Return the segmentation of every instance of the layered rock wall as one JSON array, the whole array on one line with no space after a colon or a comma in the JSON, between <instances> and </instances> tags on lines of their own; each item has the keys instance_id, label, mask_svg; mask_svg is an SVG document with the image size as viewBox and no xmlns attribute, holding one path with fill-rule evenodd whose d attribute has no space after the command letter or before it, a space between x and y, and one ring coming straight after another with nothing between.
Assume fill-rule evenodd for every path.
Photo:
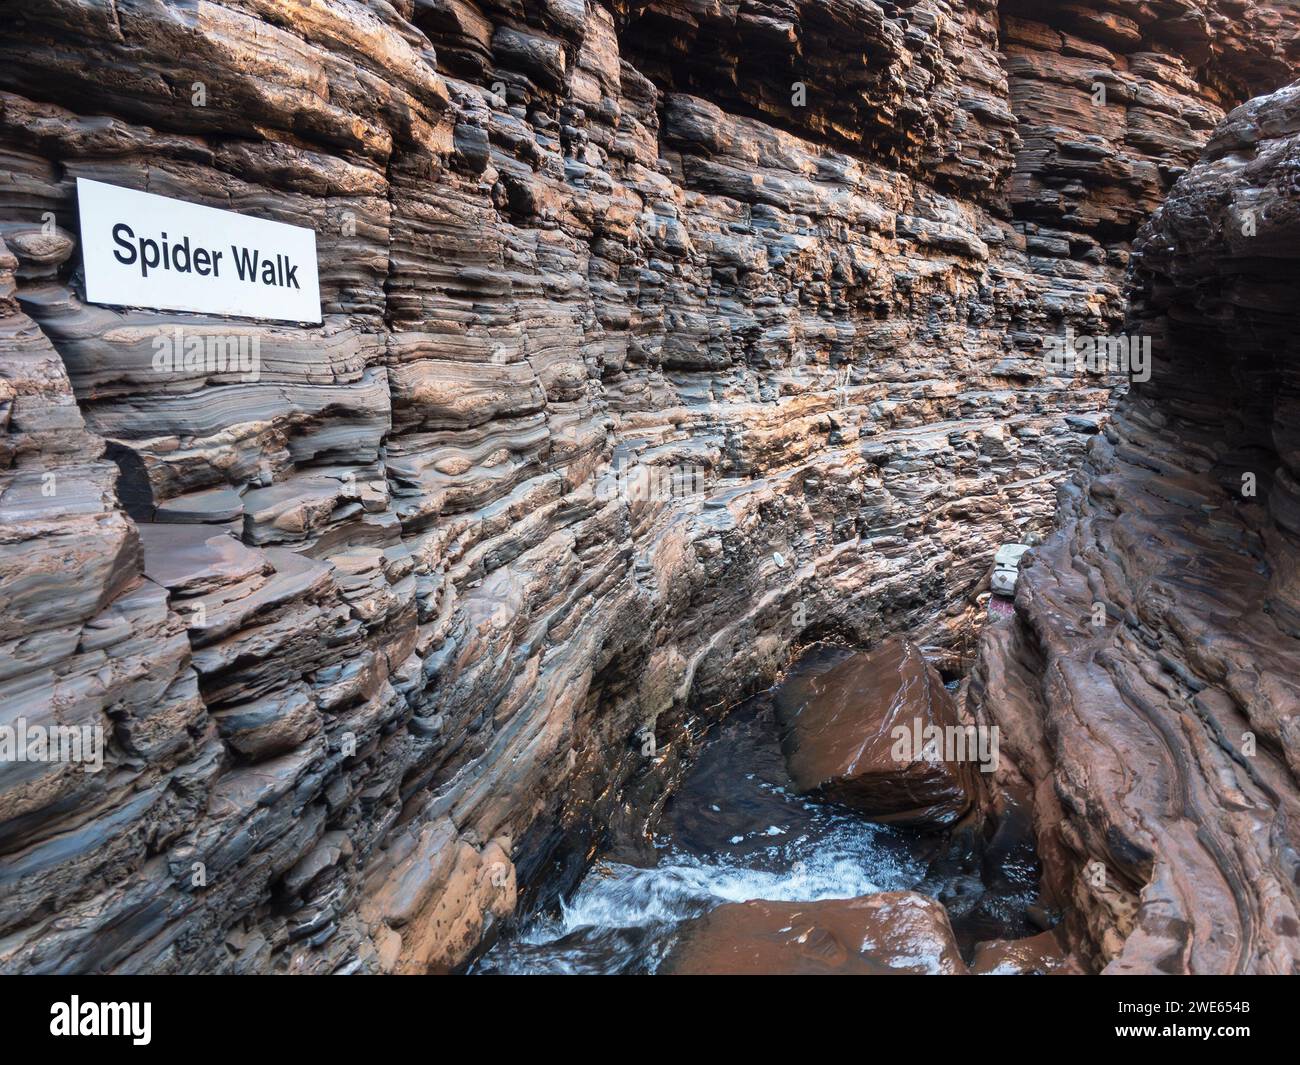
<instances>
[{"instance_id":1,"label":"layered rock wall","mask_svg":"<svg viewBox=\"0 0 1300 1065\"><path fill-rule=\"evenodd\" d=\"M1062 524L1021 574L1016 619L986 632L971 699L1011 740L1011 754L1036 788L1040 842L1061 894L1070 900L1074 948L1107 972L1292 973L1300 970L1300 494L1296 309L1300 267L1300 90L1299 84L1239 107L1216 131L1203 160L1183 178L1143 234L1136 251L1131 327L1154 339L1155 373L1121 402L1113 421L1091 446L1084 467L1062 491Z\"/></svg>"},{"instance_id":2,"label":"layered rock wall","mask_svg":"<svg viewBox=\"0 0 1300 1065\"><path fill-rule=\"evenodd\" d=\"M832 633L863 642L906 629L956 669L974 628L974 600L997 544L1048 528L1056 484L1094 436L1114 380L1048 378L1038 354L1043 333L1113 327L1127 240L1230 104L1287 79L1298 45L1280 5L1210 0L1000 9L990 2L641 3L294 0L38 0L4 5L0 60L0 714L5 722L104 725L110 737L103 771L35 762L0 765L0 966L9 971L416 971L454 966L516 902L516 891L581 858L592 820L615 815L654 723L736 697L771 676L799 640ZM325 321L309 329L84 303L74 185L80 176L314 228ZM155 369L154 354L176 332L259 346L257 373ZM1090 110L1094 67L1114 89L1100 114Z\"/></svg>"}]
</instances>

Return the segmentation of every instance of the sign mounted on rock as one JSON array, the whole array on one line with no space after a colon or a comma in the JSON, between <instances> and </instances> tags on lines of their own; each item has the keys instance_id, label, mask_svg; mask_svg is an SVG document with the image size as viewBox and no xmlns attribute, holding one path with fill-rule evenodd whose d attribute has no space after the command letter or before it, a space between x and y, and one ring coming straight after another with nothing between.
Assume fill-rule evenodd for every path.
<instances>
[{"instance_id":1,"label":"sign mounted on rock","mask_svg":"<svg viewBox=\"0 0 1300 1065\"><path fill-rule=\"evenodd\" d=\"M313 230L79 178L77 182L86 293L88 302L308 323L322 322L315 238Z\"/></svg>"}]
</instances>

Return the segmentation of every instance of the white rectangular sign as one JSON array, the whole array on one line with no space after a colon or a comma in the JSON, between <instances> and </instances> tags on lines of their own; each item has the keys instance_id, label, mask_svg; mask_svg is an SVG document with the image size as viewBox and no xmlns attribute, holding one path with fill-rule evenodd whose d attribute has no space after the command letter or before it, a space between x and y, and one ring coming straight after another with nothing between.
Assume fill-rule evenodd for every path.
<instances>
[{"instance_id":1,"label":"white rectangular sign","mask_svg":"<svg viewBox=\"0 0 1300 1065\"><path fill-rule=\"evenodd\" d=\"M309 323L322 322L314 230L78 178L77 183L87 301L94 303L201 312L212 314Z\"/></svg>"}]
</instances>

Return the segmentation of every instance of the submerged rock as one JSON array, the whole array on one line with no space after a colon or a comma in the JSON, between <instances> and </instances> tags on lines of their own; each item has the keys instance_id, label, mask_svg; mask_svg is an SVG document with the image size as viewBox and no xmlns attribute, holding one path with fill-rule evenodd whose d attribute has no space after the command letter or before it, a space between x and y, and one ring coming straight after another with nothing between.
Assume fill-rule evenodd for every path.
<instances>
[{"instance_id":1,"label":"submerged rock","mask_svg":"<svg viewBox=\"0 0 1300 1065\"><path fill-rule=\"evenodd\" d=\"M783 742L790 773L799 789L851 806L877 822L916 825L948 825L959 819L971 806L977 794L969 763L946 758L945 738L960 736L967 747L962 758L974 755L973 737L961 724L957 708L940 677L914 645L903 639L890 639L871 652L853 655L824 672L810 672L788 681L778 706L786 733Z\"/></svg>"},{"instance_id":2,"label":"submerged rock","mask_svg":"<svg viewBox=\"0 0 1300 1065\"><path fill-rule=\"evenodd\" d=\"M966 974L944 907L935 900L913 892L884 892L852 899L811 902L772 902L759 900L723 905L689 924L659 971L674 975L869 975L892 974L949 975Z\"/></svg>"}]
</instances>

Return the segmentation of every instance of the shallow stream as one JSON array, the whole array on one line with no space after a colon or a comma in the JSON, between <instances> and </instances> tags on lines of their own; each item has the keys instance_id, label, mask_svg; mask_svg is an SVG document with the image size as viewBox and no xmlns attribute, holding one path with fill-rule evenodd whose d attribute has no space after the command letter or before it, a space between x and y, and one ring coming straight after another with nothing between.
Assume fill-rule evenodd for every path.
<instances>
[{"instance_id":1,"label":"shallow stream","mask_svg":"<svg viewBox=\"0 0 1300 1065\"><path fill-rule=\"evenodd\" d=\"M796 901L849 898L886 890L916 890L943 900L964 954L979 940L1033 935L1045 922L1035 918L1038 871L1032 852L1026 845L990 848L974 830L933 833L877 825L846 808L795 795L781 749L775 708L779 685L743 703L712 728L699 754L653 826L653 862L633 864L606 856L596 858L574 891L557 906L497 942L470 970L475 973L653 974L674 942L683 923L723 903L758 899ZM851 651L820 644L806 652L790 670L823 669Z\"/></svg>"}]
</instances>

